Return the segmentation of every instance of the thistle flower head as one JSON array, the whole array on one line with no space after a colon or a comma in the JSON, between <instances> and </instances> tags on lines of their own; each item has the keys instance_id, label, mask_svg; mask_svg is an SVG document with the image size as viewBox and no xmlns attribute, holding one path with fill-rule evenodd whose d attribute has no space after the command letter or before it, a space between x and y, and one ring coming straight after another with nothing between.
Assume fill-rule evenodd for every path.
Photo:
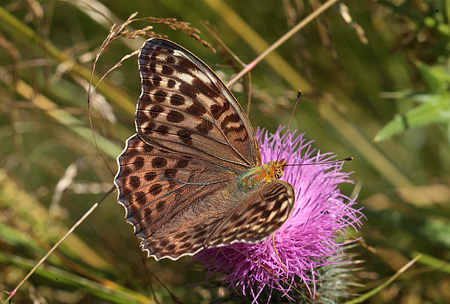
<instances>
[{"instance_id":1,"label":"thistle flower head","mask_svg":"<svg viewBox=\"0 0 450 304\"><path fill-rule=\"evenodd\" d=\"M337 186L341 183L351 183L348 173L341 172L342 162L330 162L335 156L329 153L322 154L311 149L311 142L304 141L303 134L297 135L295 131L290 131L282 135L282 127L273 134L258 129L257 134L261 152L262 163L284 158L288 164L281 179L290 183L295 190L296 200L293 211L285 223L272 235L257 244L237 243L224 247L204 249L194 258L208 269L207 280L216 274L223 283L230 286L240 295L251 295L256 303L259 295L266 287L270 294L274 289L287 296L289 291L299 283L308 288L311 295L315 294L315 282L320 279L318 269L323 266L340 262L344 253L341 244L336 241L339 236L345 237L347 229L351 227L355 229L361 226L360 218L363 216L359 210L352 207L357 203L342 194Z\"/></svg>"}]
</instances>

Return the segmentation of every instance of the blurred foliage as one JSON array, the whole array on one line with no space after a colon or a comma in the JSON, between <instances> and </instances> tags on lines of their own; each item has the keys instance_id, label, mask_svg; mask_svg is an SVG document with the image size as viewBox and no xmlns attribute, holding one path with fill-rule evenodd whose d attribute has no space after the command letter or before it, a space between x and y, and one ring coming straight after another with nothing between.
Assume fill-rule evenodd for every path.
<instances>
[{"instance_id":1,"label":"blurred foliage","mask_svg":"<svg viewBox=\"0 0 450 304\"><path fill-rule=\"evenodd\" d=\"M403 114L399 114L390 122L380 130L375 138L376 141L384 140L405 130L412 127L417 127L433 123L441 123L450 128L450 72L441 66L431 67L425 64L419 62L418 66L419 70L427 84L427 88L426 93L415 93L408 90L403 92L397 92L393 94L396 99L416 101L419 105L409 110ZM387 97L389 94L385 94Z\"/></svg>"},{"instance_id":2,"label":"blurred foliage","mask_svg":"<svg viewBox=\"0 0 450 304\"><path fill-rule=\"evenodd\" d=\"M364 269L356 273L364 287L353 291L362 294L380 285L420 252L424 256L413 266L366 303L450 303L450 280L448 262L450 250L450 150L449 146L450 116L450 8L447 0L405 1L380 0L376 1L346 1L348 13L335 5L285 43L251 72L251 104L249 116L253 124L273 130L288 123L298 89L303 90L302 101L294 115L291 127L306 133L320 151L334 152L343 157L353 155L355 160L345 165L346 170L352 171L356 186L344 185L343 191L349 195L357 195L367 217L360 235L366 244L357 248L358 258L365 260ZM2 141L0 148L0 288L10 291L31 267L103 193L110 189L116 167L115 158L123 148L124 142L134 131L133 115L140 88L136 59L127 60L100 84L91 104L91 114L99 148L107 162L102 159L92 139L87 110L87 87L94 58L113 23L121 24L136 10L139 18L152 17L175 18L201 30L201 36L219 51L215 54L183 31L145 21L131 23L130 30L152 25L155 33L164 35L198 55L227 81L242 68L208 31L206 25L246 64L320 5L317 1L284 0L234 1L208 0L199 1L163 0L101 1L89 0L69 1L3 0L0 9L0 134ZM124 221L122 208L110 196L26 284L14 299L14 303L168 303L207 303L228 292L222 288L207 289L196 284L206 275L188 260L156 262L145 258L131 229ZM123 57L139 48L145 39L117 39L106 48L97 65L94 83ZM231 88L246 109L249 83L247 77Z\"/></svg>"}]
</instances>

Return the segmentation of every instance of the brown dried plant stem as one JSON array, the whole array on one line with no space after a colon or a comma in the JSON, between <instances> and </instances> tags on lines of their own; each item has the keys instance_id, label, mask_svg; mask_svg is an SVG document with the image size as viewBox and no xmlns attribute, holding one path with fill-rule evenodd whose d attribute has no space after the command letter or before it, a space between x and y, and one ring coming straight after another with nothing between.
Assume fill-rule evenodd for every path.
<instances>
[{"instance_id":1,"label":"brown dried plant stem","mask_svg":"<svg viewBox=\"0 0 450 304\"><path fill-rule=\"evenodd\" d=\"M26 281L37 269L41 265L57 248L78 226L97 208L106 198L110 194L115 190L115 186L114 186L107 192L77 221L62 238L47 252L44 256L29 272L16 287L13 291L10 292L8 298L3 302L6 304L11 300L18 290Z\"/></svg>"},{"instance_id":2,"label":"brown dried plant stem","mask_svg":"<svg viewBox=\"0 0 450 304\"><path fill-rule=\"evenodd\" d=\"M79 64L72 58L49 41L45 39L22 21L15 17L0 5L0 29L12 36L20 38L18 41L30 48L42 49L48 57L53 58L59 63L69 67L68 72L71 75L79 76L88 81L91 76L90 70ZM135 105L129 101L133 99L118 88L105 80L98 88L98 91L107 99L126 112L134 115L135 109ZM96 74L92 82L96 83L100 80L100 76Z\"/></svg>"},{"instance_id":3,"label":"brown dried plant stem","mask_svg":"<svg viewBox=\"0 0 450 304\"><path fill-rule=\"evenodd\" d=\"M314 11L299 23L280 38L250 63L240 72L227 83L228 88L244 75L254 68L255 66L272 52L294 35L296 33L321 14L331 6L339 0L329 0Z\"/></svg>"}]
</instances>

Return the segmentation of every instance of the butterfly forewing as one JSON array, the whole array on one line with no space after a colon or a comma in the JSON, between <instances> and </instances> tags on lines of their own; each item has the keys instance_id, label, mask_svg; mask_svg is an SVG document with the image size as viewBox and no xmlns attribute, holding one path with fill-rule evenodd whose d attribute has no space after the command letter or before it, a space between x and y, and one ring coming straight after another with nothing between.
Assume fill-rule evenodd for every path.
<instances>
[{"instance_id":1,"label":"butterfly forewing","mask_svg":"<svg viewBox=\"0 0 450 304\"><path fill-rule=\"evenodd\" d=\"M142 239L141 247L157 259L168 257L174 260L186 254L193 255L204 247L227 245L237 241L256 242L266 237L280 227L290 214L294 201L294 193L291 185L281 181L275 181L251 187L243 187L243 180L248 171L260 165L260 154L255 135L248 119L235 98L213 71L187 50L169 41L162 39L150 39L145 42L139 56L139 66L142 83L142 90L136 113L136 124L137 134L129 138L125 149L118 158L119 168L115 183L119 191L119 201L125 208L127 221L133 225L135 234Z\"/></svg>"},{"instance_id":2,"label":"butterfly forewing","mask_svg":"<svg viewBox=\"0 0 450 304\"><path fill-rule=\"evenodd\" d=\"M136 114L136 124L138 133L145 142L167 150L176 151L202 158L214 158L220 162L229 162L230 166L234 164L243 169L260 165L260 155L255 135L245 114L231 93L212 70L187 50L169 41L161 39L153 39L146 42L142 48L139 57L139 66L142 82L142 92L140 97Z\"/></svg>"}]
</instances>

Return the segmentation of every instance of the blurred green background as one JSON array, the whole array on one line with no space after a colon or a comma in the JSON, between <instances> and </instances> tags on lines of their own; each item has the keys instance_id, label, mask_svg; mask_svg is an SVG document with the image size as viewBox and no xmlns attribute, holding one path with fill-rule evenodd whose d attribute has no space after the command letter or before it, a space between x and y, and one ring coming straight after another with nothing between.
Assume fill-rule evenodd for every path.
<instances>
[{"instance_id":1,"label":"blurred green background","mask_svg":"<svg viewBox=\"0 0 450 304\"><path fill-rule=\"evenodd\" d=\"M362 286L352 292L363 294L382 284L419 253L424 254L415 265L365 303L450 303L449 251L450 245L450 150L449 146L450 96L449 42L450 32L450 5L448 1L382 1L343 1L348 8L334 6L310 23L251 71L251 104L249 116L252 124L273 130L288 123L299 88L304 92L290 127L304 133L321 152L334 152L340 157L354 156L355 160L345 164L345 171L353 171L354 185L343 185L342 191L349 196L357 196L367 218L361 230L354 237L363 236L364 243L352 250L364 264L355 275ZM175 18L201 30L201 36L219 51L215 54L180 30L175 31L164 25L140 21L130 24L129 31L153 24L155 33L163 34L194 53L217 72L227 82L241 67L207 30L207 24L241 60L248 63L321 4L317 1L284 0L232 1L206 0L198 1L164 0L100 1L20 1L2 0L0 11L0 289L11 290L39 258L111 187L116 168L115 158L123 148L125 139L134 133L134 108L141 89L136 59L127 60L101 83L91 105L91 115L99 146L106 160L102 159L93 141L87 113L87 87L94 58L113 23L121 24L135 11L138 18L151 17ZM13 303L139 303L207 303L221 296L227 290L193 285L203 280L206 274L186 258L175 262L146 259L140 249L114 192L77 230L19 292ZM145 38L116 40L108 46L97 64L96 73L101 76L125 55L139 48ZM247 107L249 79L245 76L232 90L243 106Z\"/></svg>"}]
</instances>

